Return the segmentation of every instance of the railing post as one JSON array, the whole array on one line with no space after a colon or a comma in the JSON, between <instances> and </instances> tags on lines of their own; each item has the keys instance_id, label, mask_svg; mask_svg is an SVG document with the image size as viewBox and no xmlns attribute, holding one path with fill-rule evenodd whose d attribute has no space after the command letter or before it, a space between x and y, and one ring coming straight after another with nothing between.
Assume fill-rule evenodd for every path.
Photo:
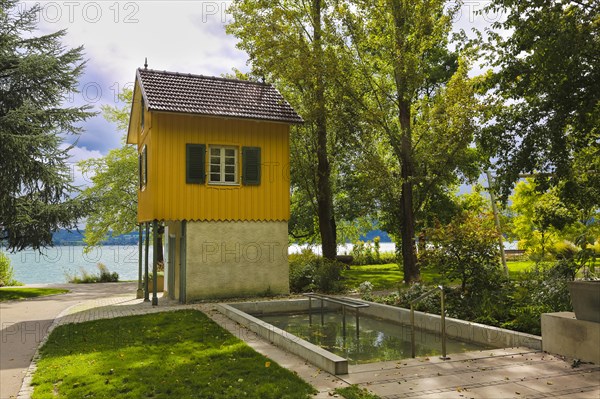
<instances>
[{"instance_id":1,"label":"railing post","mask_svg":"<svg viewBox=\"0 0 600 399\"><path fill-rule=\"evenodd\" d=\"M323 327L324 323L324 301L321 297L320 301L321 309L321 324Z\"/></svg>"},{"instance_id":2,"label":"railing post","mask_svg":"<svg viewBox=\"0 0 600 399\"><path fill-rule=\"evenodd\" d=\"M357 308L355 309L356 313L356 334L358 340L359 338L359 308Z\"/></svg>"},{"instance_id":3,"label":"railing post","mask_svg":"<svg viewBox=\"0 0 600 399\"><path fill-rule=\"evenodd\" d=\"M423 299L433 294L438 289L440 290L441 308L441 328L442 350L442 354L441 359L446 360L450 359L446 354L446 339L445 316L445 300L444 289L442 285L440 285L435 288L423 294L410 302L410 311L411 333L411 345L412 357L415 358L416 356L415 331L414 308L414 304L419 302Z\"/></svg>"},{"instance_id":4,"label":"railing post","mask_svg":"<svg viewBox=\"0 0 600 399\"><path fill-rule=\"evenodd\" d=\"M312 299L313 298L309 297L309 325L312 326Z\"/></svg>"},{"instance_id":5,"label":"railing post","mask_svg":"<svg viewBox=\"0 0 600 399\"><path fill-rule=\"evenodd\" d=\"M342 305L343 324L343 333L344 339L346 336L346 317L345 306Z\"/></svg>"},{"instance_id":6,"label":"railing post","mask_svg":"<svg viewBox=\"0 0 600 399\"><path fill-rule=\"evenodd\" d=\"M414 311L414 306L411 302L410 312L411 330L411 354L412 358L415 358L416 356L415 334L415 330Z\"/></svg>"},{"instance_id":7,"label":"railing post","mask_svg":"<svg viewBox=\"0 0 600 399\"><path fill-rule=\"evenodd\" d=\"M444 290L442 286L440 286L441 294L441 325L442 351L442 355L439 359L446 360L451 359L447 356L446 349L446 337L445 314L445 295Z\"/></svg>"}]
</instances>

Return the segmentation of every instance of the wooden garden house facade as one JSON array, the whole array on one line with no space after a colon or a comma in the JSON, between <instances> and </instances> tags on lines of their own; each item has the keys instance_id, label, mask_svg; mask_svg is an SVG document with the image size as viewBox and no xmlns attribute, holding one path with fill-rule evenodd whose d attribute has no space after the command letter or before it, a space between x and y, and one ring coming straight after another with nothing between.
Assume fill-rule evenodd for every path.
<instances>
[{"instance_id":1,"label":"wooden garden house facade","mask_svg":"<svg viewBox=\"0 0 600 399\"><path fill-rule=\"evenodd\" d=\"M289 208L289 133L291 124L302 123L302 119L271 85L237 80L144 69L137 70L127 143L137 145L139 157L138 221L146 227L164 225L165 261L165 291L169 297L184 302L200 299L259 295L265 293L289 293L289 270L287 257Z\"/></svg>"}]
</instances>

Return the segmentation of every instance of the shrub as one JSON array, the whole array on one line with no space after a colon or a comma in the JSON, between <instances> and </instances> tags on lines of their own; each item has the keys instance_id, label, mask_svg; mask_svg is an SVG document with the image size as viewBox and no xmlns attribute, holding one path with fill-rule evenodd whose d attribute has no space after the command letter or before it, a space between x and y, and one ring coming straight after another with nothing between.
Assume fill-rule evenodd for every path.
<instances>
[{"instance_id":1,"label":"shrub","mask_svg":"<svg viewBox=\"0 0 600 399\"><path fill-rule=\"evenodd\" d=\"M111 273L105 265L101 263L97 263L97 267L99 270L99 274L92 274L90 273L82 267L80 269L81 277L77 275L69 275L67 272L67 279L69 283L80 284L94 283L119 282L119 276L117 272L113 272Z\"/></svg>"},{"instance_id":2,"label":"shrub","mask_svg":"<svg viewBox=\"0 0 600 399\"><path fill-rule=\"evenodd\" d=\"M370 301L372 298L373 285L370 281L365 281L360 284L358 289L362 299Z\"/></svg>"},{"instance_id":3,"label":"shrub","mask_svg":"<svg viewBox=\"0 0 600 399\"><path fill-rule=\"evenodd\" d=\"M343 290L341 271L345 266L339 262L325 259L316 255L309 250L304 250L299 254L293 254L289 256L290 274L290 290L295 293L315 291L328 293L339 292Z\"/></svg>"},{"instance_id":4,"label":"shrub","mask_svg":"<svg viewBox=\"0 0 600 399\"><path fill-rule=\"evenodd\" d=\"M297 293L312 291L314 289L313 282L313 277L316 266L317 256L309 249L305 249L299 254L289 254L290 282L290 291Z\"/></svg>"},{"instance_id":5,"label":"shrub","mask_svg":"<svg viewBox=\"0 0 600 399\"><path fill-rule=\"evenodd\" d=\"M500 277L499 272L500 268L497 235L490 215L469 211L465 211L454 217L450 224L432 229L426 234L430 237L431 247L425 251L422 260L425 265L440 272L446 280L460 280L462 292L472 291L479 292L495 288L496 279Z\"/></svg>"},{"instance_id":6,"label":"shrub","mask_svg":"<svg viewBox=\"0 0 600 399\"><path fill-rule=\"evenodd\" d=\"M4 253L0 251L0 287L4 286L8 286L23 285L14 279L14 271L10 262L10 260Z\"/></svg>"},{"instance_id":7,"label":"shrub","mask_svg":"<svg viewBox=\"0 0 600 399\"><path fill-rule=\"evenodd\" d=\"M319 257L314 276L314 281L317 292L334 293L341 292L344 290L344 286L342 282L342 270L344 270L345 265L337 261L333 261Z\"/></svg>"},{"instance_id":8,"label":"shrub","mask_svg":"<svg viewBox=\"0 0 600 399\"><path fill-rule=\"evenodd\" d=\"M374 238L373 242L369 241L365 242L359 241L353 244L353 248L351 253L353 257L352 265L366 265L379 264L396 263L396 254L387 252L381 254L380 245L380 237L378 236Z\"/></svg>"},{"instance_id":9,"label":"shrub","mask_svg":"<svg viewBox=\"0 0 600 399\"><path fill-rule=\"evenodd\" d=\"M107 265L101 264L103 263L98 263L97 266L99 270L100 273L99 278L99 282L118 282L119 276L117 272L112 272L111 274L106 266Z\"/></svg>"}]
</instances>

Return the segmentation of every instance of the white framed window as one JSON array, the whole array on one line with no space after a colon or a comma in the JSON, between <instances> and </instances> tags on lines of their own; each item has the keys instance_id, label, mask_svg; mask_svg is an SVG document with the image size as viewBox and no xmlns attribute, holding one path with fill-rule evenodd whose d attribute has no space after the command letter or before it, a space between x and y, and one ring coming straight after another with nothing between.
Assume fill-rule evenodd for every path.
<instances>
[{"instance_id":1,"label":"white framed window","mask_svg":"<svg viewBox=\"0 0 600 399\"><path fill-rule=\"evenodd\" d=\"M239 184L238 171L238 148L233 146L225 146L211 145L209 148L209 183L216 184L229 184L234 185Z\"/></svg>"}]
</instances>

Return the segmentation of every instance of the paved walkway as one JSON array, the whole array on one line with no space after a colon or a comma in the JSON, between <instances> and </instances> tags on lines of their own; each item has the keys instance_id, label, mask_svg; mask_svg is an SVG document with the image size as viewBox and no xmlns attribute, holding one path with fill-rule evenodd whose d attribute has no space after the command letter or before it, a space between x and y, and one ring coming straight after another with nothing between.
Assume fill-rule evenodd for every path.
<instances>
[{"instance_id":1,"label":"paved walkway","mask_svg":"<svg viewBox=\"0 0 600 399\"><path fill-rule=\"evenodd\" d=\"M135 293L137 283L111 283L109 284L72 284L50 285L29 285L25 287L41 287L64 288L71 290L68 294L49 296L20 301L0 302L0 399L16 398L26 371L37 348L57 316L63 311L71 306L99 298L108 297L126 293Z\"/></svg>"},{"instance_id":2,"label":"paved walkway","mask_svg":"<svg viewBox=\"0 0 600 399\"><path fill-rule=\"evenodd\" d=\"M358 384L376 393L383 399L418 398L554 398L600 398L600 367L592 364L582 364L575 368L561 358L541 352L533 352L526 348L515 348L480 352L471 352L451 355L451 360L443 361L438 358L424 359L410 359L397 362L388 362L351 366L348 375L341 378L346 382L352 384Z\"/></svg>"},{"instance_id":3,"label":"paved walkway","mask_svg":"<svg viewBox=\"0 0 600 399\"><path fill-rule=\"evenodd\" d=\"M77 292L52 299L28 301L48 305L57 300L63 305L62 311L57 311L60 307L56 303L43 321L47 327L40 325L38 334L37 325L22 324L15 330L14 324L2 329L2 361L4 366L5 349L11 348L4 343L4 336L19 345L19 340L13 340L16 334L29 343L35 339L37 344L47 331L57 325L98 319L184 309L196 309L202 311L236 336L246 341L251 347L285 367L294 371L318 390L317 398L329 398L336 387L358 384L386 399L411 398L547 398L551 397L600 398L600 365L583 364L573 369L570 363L560 358L539 352L533 352L525 348L507 349L452 355L452 360L444 361L436 358L426 359L416 359L351 366L349 375L333 376L320 370L295 355L283 351L222 315L210 304L182 305L160 297L158 308L135 298L135 285L106 285L88 289L95 292ZM18 360L6 360L6 364L13 362L11 375L26 368L30 361L24 355ZM29 398L28 376L19 398ZM14 302L12 307L13 316L20 304L31 310L31 303ZM5 396L3 383L0 398L14 397L15 392ZM49 315L56 311L56 318L53 323Z\"/></svg>"}]
</instances>

